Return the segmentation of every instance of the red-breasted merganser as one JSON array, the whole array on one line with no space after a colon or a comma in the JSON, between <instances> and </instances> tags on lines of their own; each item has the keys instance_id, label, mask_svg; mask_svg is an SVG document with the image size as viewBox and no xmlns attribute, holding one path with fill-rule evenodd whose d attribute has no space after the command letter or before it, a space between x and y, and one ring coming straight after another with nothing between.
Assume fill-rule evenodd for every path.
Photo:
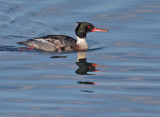
<instances>
[{"instance_id":1,"label":"red-breasted merganser","mask_svg":"<svg viewBox=\"0 0 160 117\"><path fill-rule=\"evenodd\" d=\"M93 24L86 22L78 22L78 25L76 29L75 30L76 35L77 39L77 40L71 37L63 35L49 35L33 39L29 39L25 41L19 42L17 43L19 44L23 44L33 48L40 49L46 51L56 51L60 52L65 51L75 51L86 50L88 49L88 45L86 41L86 34L89 32L101 31L105 32L109 30L101 29L99 29L94 26Z\"/></svg>"}]
</instances>

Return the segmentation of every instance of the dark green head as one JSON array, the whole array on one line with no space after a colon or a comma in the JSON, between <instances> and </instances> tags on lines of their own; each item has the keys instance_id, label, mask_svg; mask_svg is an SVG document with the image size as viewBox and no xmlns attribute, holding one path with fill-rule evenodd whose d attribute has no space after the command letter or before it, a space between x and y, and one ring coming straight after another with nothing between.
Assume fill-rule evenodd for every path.
<instances>
[{"instance_id":1,"label":"dark green head","mask_svg":"<svg viewBox=\"0 0 160 117\"><path fill-rule=\"evenodd\" d=\"M86 34L89 32L100 31L107 31L109 30L100 29L96 28L93 24L86 22L77 22L78 24L77 28L75 30L76 35L81 38L86 38Z\"/></svg>"}]
</instances>

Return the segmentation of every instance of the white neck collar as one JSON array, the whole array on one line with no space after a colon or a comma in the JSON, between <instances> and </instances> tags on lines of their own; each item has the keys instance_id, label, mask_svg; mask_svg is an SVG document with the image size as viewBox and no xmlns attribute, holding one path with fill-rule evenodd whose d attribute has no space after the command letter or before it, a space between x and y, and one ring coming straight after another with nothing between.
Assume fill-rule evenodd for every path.
<instances>
[{"instance_id":1,"label":"white neck collar","mask_svg":"<svg viewBox=\"0 0 160 117\"><path fill-rule=\"evenodd\" d=\"M82 48L84 49L88 49L88 45L86 41L86 38L81 38L77 36L77 43L76 44Z\"/></svg>"}]
</instances>

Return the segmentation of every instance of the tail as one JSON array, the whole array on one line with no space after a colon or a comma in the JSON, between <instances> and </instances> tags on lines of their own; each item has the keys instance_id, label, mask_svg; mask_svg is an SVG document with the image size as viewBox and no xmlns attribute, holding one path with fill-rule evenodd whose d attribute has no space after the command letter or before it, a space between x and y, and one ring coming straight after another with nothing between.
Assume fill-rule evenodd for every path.
<instances>
[{"instance_id":1,"label":"tail","mask_svg":"<svg viewBox=\"0 0 160 117\"><path fill-rule=\"evenodd\" d=\"M32 39L27 39L29 40L17 42L17 44L27 45L28 44L34 40Z\"/></svg>"},{"instance_id":2,"label":"tail","mask_svg":"<svg viewBox=\"0 0 160 117\"><path fill-rule=\"evenodd\" d=\"M17 42L17 44L19 44L26 45L27 41L20 41L22 42Z\"/></svg>"}]
</instances>

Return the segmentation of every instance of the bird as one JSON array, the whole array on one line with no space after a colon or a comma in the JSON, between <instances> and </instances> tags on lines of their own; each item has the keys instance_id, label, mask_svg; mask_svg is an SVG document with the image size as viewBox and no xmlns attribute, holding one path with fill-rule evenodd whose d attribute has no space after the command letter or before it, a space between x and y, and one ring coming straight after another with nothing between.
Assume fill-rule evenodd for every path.
<instances>
[{"instance_id":1,"label":"bird","mask_svg":"<svg viewBox=\"0 0 160 117\"><path fill-rule=\"evenodd\" d=\"M109 31L105 29L100 29L95 27L92 23L86 22L77 22L78 24L76 28L75 29L76 36L77 40L69 36L61 35L49 35L41 37L30 39L23 41L17 42L18 44L27 45L29 47L39 49L45 51L52 52L56 52L73 51L79 51L88 50L89 47L86 40L86 34L90 32L100 31L105 32Z\"/></svg>"}]
</instances>

